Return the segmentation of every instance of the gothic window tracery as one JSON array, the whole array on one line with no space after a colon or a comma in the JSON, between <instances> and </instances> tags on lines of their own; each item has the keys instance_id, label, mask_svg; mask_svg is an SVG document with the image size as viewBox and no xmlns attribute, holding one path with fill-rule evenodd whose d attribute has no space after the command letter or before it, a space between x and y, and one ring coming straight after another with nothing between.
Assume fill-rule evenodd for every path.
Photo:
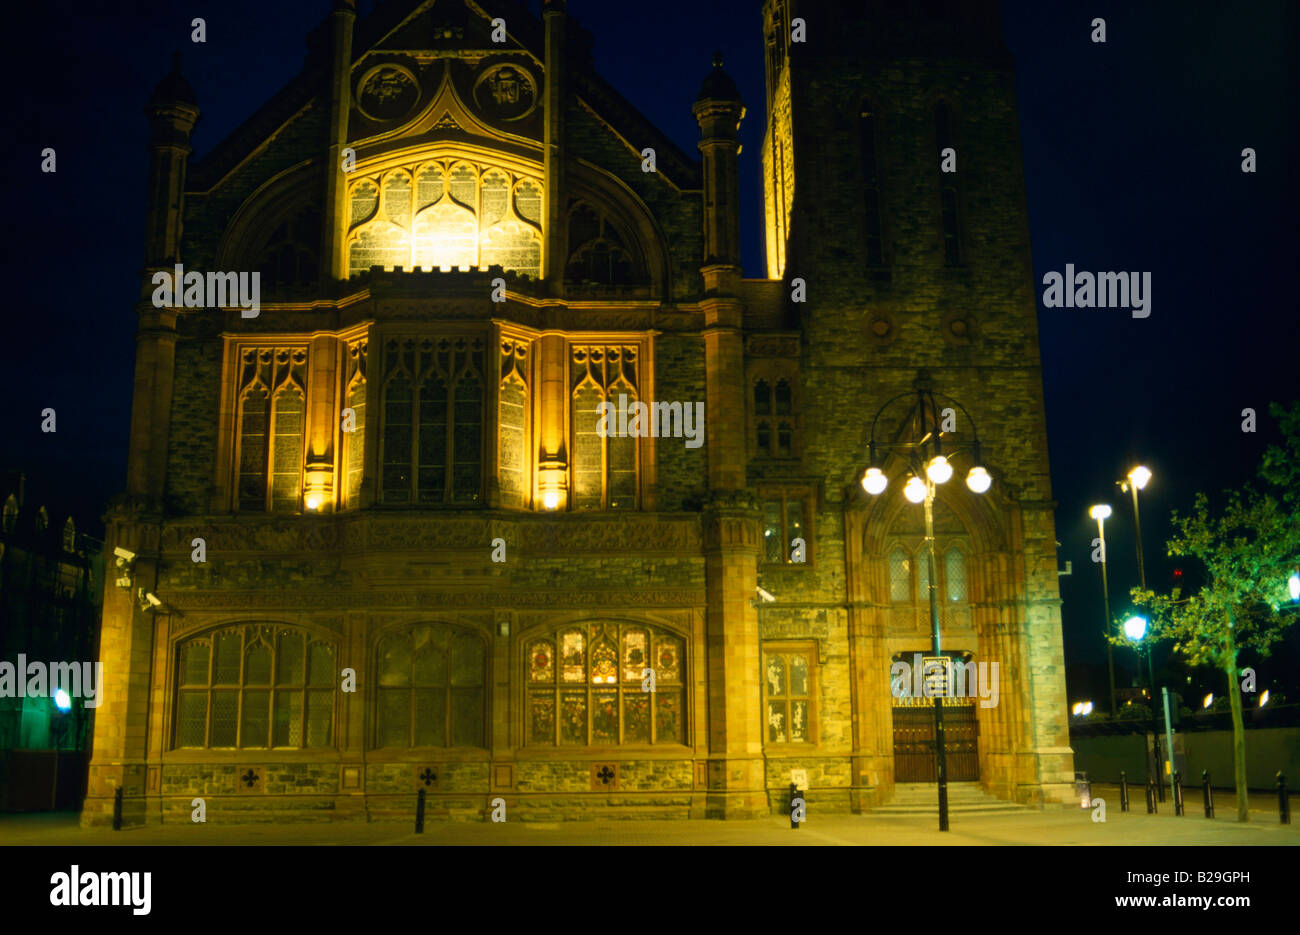
<instances>
[{"instance_id":1,"label":"gothic window tracery","mask_svg":"<svg viewBox=\"0 0 1300 935\"><path fill-rule=\"evenodd\" d=\"M448 504L471 504L481 501L483 478L484 383L483 370L484 341L475 337L450 338L392 338L385 343L381 455L381 499L384 504L429 506Z\"/></svg>"},{"instance_id":2,"label":"gothic window tracery","mask_svg":"<svg viewBox=\"0 0 1300 935\"><path fill-rule=\"evenodd\" d=\"M609 219L589 204L579 203L572 209L569 219L568 243L570 253L565 275L566 280L577 283L591 283L615 285L637 282L642 278L626 239Z\"/></svg>"},{"instance_id":3,"label":"gothic window tracery","mask_svg":"<svg viewBox=\"0 0 1300 935\"><path fill-rule=\"evenodd\" d=\"M299 628L249 624L185 640L177 646L177 701L173 735L175 748L314 748L332 745L335 663L335 647Z\"/></svg>"},{"instance_id":4,"label":"gothic window tracery","mask_svg":"<svg viewBox=\"0 0 1300 935\"><path fill-rule=\"evenodd\" d=\"M378 690L375 742L377 747L481 747L485 745L484 687L486 683L486 656L483 641L470 630L439 624L421 624L388 635L378 644Z\"/></svg>"},{"instance_id":5,"label":"gothic window tracery","mask_svg":"<svg viewBox=\"0 0 1300 935\"><path fill-rule=\"evenodd\" d=\"M363 339L348 343L343 397L345 408L351 411L351 419L345 413L343 423L344 474L345 478L344 499L345 506L359 507L364 468L366 421L366 356L369 343Z\"/></svg>"},{"instance_id":6,"label":"gothic window tracery","mask_svg":"<svg viewBox=\"0 0 1300 935\"><path fill-rule=\"evenodd\" d=\"M594 623L566 627L556 634L529 641L525 651L527 704L525 734L528 745L553 746L557 745L678 744L685 743L684 694L685 675L684 646L682 639L660 628L636 624ZM653 671L653 692L646 674L647 668Z\"/></svg>"},{"instance_id":7,"label":"gothic window tracery","mask_svg":"<svg viewBox=\"0 0 1300 935\"><path fill-rule=\"evenodd\" d=\"M239 510L293 512L299 509L302 485L307 348L246 348L241 349L238 409L237 486L236 497Z\"/></svg>"},{"instance_id":8,"label":"gothic window tracery","mask_svg":"<svg viewBox=\"0 0 1300 935\"><path fill-rule=\"evenodd\" d=\"M321 233L321 217L319 207L313 205L304 208L280 225L272 234L263 250L260 268L262 286L267 289L316 283L319 272L319 244Z\"/></svg>"},{"instance_id":9,"label":"gothic window tracery","mask_svg":"<svg viewBox=\"0 0 1300 935\"><path fill-rule=\"evenodd\" d=\"M571 452L571 503L574 510L637 509L639 439L626 430L632 419L630 408L640 397L639 365L640 347L635 345L571 345L570 352L571 421L573 436ZM616 414L608 417L604 435L600 432L602 403L612 403ZM619 426L618 411L625 413L623 431Z\"/></svg>"},{"instance_id":10,"label":"gothic window tracery","mask_svg":"<svg viewBox=\"0 0 1300 935\"><path fill-rule=\"evenodd\" d=\"M349 185L350 218L348 236L349 275L356 275L377 265L387 269L487 269L494 265L535 278L540 277L542 183L537 179L496 167L448 157L370 174Z\"/></svg>"}]
</instances>

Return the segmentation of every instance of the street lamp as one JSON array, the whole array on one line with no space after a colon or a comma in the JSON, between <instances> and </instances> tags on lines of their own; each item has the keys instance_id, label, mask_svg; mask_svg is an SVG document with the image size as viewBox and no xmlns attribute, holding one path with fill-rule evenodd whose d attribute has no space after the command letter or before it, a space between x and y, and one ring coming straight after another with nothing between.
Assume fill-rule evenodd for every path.
<instances>
[{"instance_id":1,"label":"street lamp","mask_svg":"<svg viewBox=\"0 0 1300 935\"><path fill-rule=\"evenodd\" d=\"M1139 681L1140 679L1140 658L1145 644L1148 667L1152 722L1153 769L1158 768L1160 761L1158 738L1159 731L1155 711L1155 686L1152 658L1152 646L1144 643L1148 628L1148 620L1138 615L1132 615L1123 623L1123 632L1128 639L1136 644L1135 650L1139 655ZM1157 783L1158 799L1163 802L1163 783Z\"/></svg>"},{"instance_id":2,"label":"street lamp","mask_svg":"<svg viewBox=\"0 0 1300 935\"><path fill-rule=\"evenodd\" d=\"M861 481L864 490L873 497L882 493L889 484L883 470L883 453L891 451L901 452L908 461L910 473L903 490L905 498L913 504L923 504L927 552L932 649L934 657L942 657L938 604L933 507L937 486L948 482L955 472L949 457L964 449L948 447L945 454L944 432L936 396L940 396L963 414L971 428L970 448L973 464L966 477L967 488L978 494L987 491L991 484L991 477L981 463L980 445L973 421L962 405L950 397L935 393L918 379L915 389L886 401L873 417L869 446L870 464ZM946 758L942 695L934 695L938 788L939 830L949 830ZM911 440L888 443L876 441L876 429L882 413L902 399L914 400L905 420L915 433Z\"/></svg>"},{"instance_id":3,"label":"street lamp","mask_svg":"<svg viewBox=\"0 0 1300 935\"><path fill-rule=\"evenodd\" d=\"M1300 572L1292 574L1288 580L1288 588L1290 596L1293 601L1300 601Z\"/></svg>"},{"instance_id":4,"label":"street lamp","mask_svg":"<svg viewBox=\"0 0 1300 935\"><path fill-rule=\"evenodd\" d=\"M1138 491L1144 489L1152 477L1152 472L1143 465L1139 465L1129 470L1125 480L1116 482L1123 492L1131 492L1134 511L1137 554L1140 585L1142 589L1146 590L1146 584L1144 566L1144 557L1142 541L1138 500Z\"/></svg>"},{"instance_id":5,"label":"street lamp","mask_svg":"<svg viewBox=\"0 0 1300 935\"><path fill-rule=\"evenodd\" d=\"M1116 716L1116 697L1113 652L1113 648L1110 639L1112 626L1110 618L1104 530L1104 520L1112 514L1111 507L1105 503L1092 506L1088 514L1098 523L1101 554L1101 575L1102 575L1105 622L1103 633L1106 640L1108 663L1111 718Z\"/></svg>"}]
</instances>

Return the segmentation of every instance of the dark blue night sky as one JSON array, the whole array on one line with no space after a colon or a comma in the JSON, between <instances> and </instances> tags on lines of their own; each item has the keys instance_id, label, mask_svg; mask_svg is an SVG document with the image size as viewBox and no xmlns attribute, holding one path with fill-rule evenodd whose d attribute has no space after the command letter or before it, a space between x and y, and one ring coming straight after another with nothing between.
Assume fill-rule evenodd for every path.
<instances>
[{"instance_id":1,"label":"dark blue night sky","mask_svg":"<svg viewBox=\"0 0 1300 935\"><path fill-rule=\"evenodd\" d=\"M1166 584L1173 564L1161 558L1170 509L1249 478L1273 432L1268 403L1298 398L1296 258L1295 5L1284 0L1221 3L1004 0L1005 34L1015 60L1036 279L1071 262L1079 269L1152 271L1152 315L1136 321L1126 311L1039 309L1060 561L1073 561L1074 575L1061 579L1068 664L1102 659L1100 581L1088 551L1096 526L1085 515L1089 504L1106 498L1116 510L1108 526L1112 594L1118 604L1137 578L1131 512L1113 482L1140 458L1156 473L1142 503L1149 580ZM142 254L148 131L143 105L179 48L203 113L194 138L198 156L207 152L301 69L306 33L326 18L329 0L225 0L218 4L167 3L156 0L49 1L8 7L12 87L5 100L6 152L6 432L0 434L0 468L25 470L31 496L92 521L123 486L133 363L134 303ZM750 109L742 128L744 263L749 276L761 276L759 159L764 91L759 0L569 0L569 10L595 37L595 67L626 97L692 155L699 135L690 107L718 48ZM58 151L58 174L39 172L39 151L49 145ZM58 433L41 434L39 412L49 406L58 412ZM1258 173L1240 172L1241 150L1249 145L1258 152ZM189 43L193 16L207 18L207 44ZM1106 18L1108 43L1089 42L1090 21ZM1259 433L1242 434L1241 409L1259 412ZM1285 652L1300 660L1295 627Z\"/></svg>"}]
</instances>

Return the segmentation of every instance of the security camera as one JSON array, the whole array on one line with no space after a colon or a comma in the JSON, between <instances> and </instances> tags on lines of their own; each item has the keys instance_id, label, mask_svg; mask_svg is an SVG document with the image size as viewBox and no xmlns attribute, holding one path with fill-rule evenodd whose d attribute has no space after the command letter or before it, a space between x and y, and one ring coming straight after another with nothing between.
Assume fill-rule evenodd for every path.
<instances>
[{"instance_id":1,"label":"security camera","mask_svg":"<svg viewBox=\"0 0 1300 935\"><path fill-rule=\"evenodd\" d=\"M764 603L776 602L776 597L761 587L756 587L756 591L759 597Z\"/></svg>"},{"instance_id":2,"label":"security camera","mask_svg":"<svg viewBox=\"0 0 1300 935\"><path fill-rule=\"evenodd\" d=\"M119 561L119 564L132 563L136 557L137 554L118 545L114 550L115 555Z\"/></svg>"},{"instance_id":3,"label":"security camera","mask_svg":"<svg viewBox=\"0 0 1300 935\"><path fill-rule=\"evenodd\" d=\"M162 601L151 592L147 592L145 596L150 605L157 607L162 605Z\"/></svg>"}]
</instances>

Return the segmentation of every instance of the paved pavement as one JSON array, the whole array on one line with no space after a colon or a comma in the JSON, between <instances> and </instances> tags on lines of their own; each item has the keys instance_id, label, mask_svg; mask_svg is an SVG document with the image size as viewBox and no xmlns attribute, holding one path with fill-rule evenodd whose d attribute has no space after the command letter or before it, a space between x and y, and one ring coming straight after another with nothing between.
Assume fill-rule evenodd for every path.
<instances>
[{"instance_id":1,"label":"paved pavement","mask_svg":"<svg viewBox=\"0 0 1300 935\"><path fill-rule=\"evenodd\" d=\"M1252 810L1249 823L1237 823L1230 796L1218 798L1219 818L1204 819L1198 800L1189 800L1187 814L1177 818L1167 806L1156 816L1146 815L1141 800L1134 803L1142 811L1121 813L1117 793L1107 799L1107 821L1093 823L1090 811L1081 808L953 816L948 833L937 831L937 817L905 818L859 815L811 816L799 830L790 830L788 819L774 817L749 821L610 821L539 823L429 822L423 835L415 835L410 825L357 823L257 825L188 824L123 830L81 830L74 814L0 815L0 843L11 845L101 846L105 845L667 845L1103 845L1300 845L1300 824L1280 825L1275 811ZM1109 791L1094 787L1094 795Z\"/></svg>"}]
</instances>

